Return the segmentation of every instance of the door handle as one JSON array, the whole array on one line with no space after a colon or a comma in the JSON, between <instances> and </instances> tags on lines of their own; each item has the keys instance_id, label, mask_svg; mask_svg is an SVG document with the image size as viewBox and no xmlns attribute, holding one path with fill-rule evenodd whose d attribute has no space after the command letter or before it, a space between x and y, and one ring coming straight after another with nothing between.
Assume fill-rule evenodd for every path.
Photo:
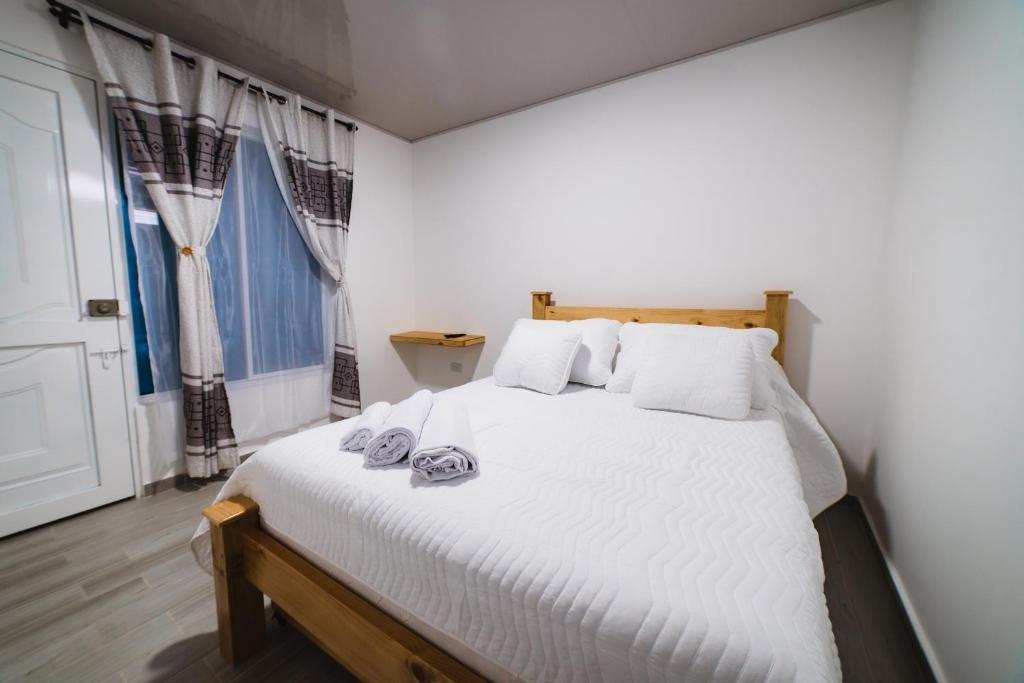
<instances>
[{"instance_id":1,"label":"door handle","mask_svg":"<svg viewBox=\"0 0 1024 683\"><path fill-rule=\"evenodd\" d=\"M109 369L111 366L115 358L122 354L126 353L128 350L126 346L123 345L116 349L111 349L95 351L90 352L89 355L97 355L101 357L101 362L104 369Z\"/></svg>"}]
</instances>

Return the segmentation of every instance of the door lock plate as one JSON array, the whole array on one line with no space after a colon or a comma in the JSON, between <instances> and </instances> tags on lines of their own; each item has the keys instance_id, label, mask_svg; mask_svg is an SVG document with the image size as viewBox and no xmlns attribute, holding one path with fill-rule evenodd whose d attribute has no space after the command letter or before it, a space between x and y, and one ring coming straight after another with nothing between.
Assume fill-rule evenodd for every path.
<instances>
[{"instance_id":1,"label":"door lock plate","mask_svg":"<svg viewBox=\"0 0 1024 683\"><path fill-rule=\"evenodd\" d=\"M91 317L117 317L119 314L119 303L117 299L90 299L88 302L88 315Z\"/></svg>"}]
</instances>

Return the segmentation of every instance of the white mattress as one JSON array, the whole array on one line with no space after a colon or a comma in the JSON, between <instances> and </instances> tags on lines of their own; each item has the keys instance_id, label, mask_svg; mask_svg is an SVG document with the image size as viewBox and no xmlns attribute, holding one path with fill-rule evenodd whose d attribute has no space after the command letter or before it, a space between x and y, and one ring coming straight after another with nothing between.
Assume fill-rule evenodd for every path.
<instances>
[{"instance_id":1,"label":"white mattress","mask_svg":"<svg viewBox=\"0 0 1024 683\"><path fill-rule=\"evenodd\" d=\"M262 525L315 563L490 678L555 681L839 681L839 662L825 603L819 544L803 494L797 462L778 411L757 411L740 423L632 407L630 396L572 384L556 397L496 386L488 379L447 391L469 405L481 470L473 479L430 484L414 479L406 466L367 470L360 455L338 452L338 441L351 422L323 426L273 443L249 459L227 481L219 497L246 494L260 503ZM834 449L811 415L811 443L820 435L829 448L803 452L802 459L833 459ZM192 542L198 561L209 570L209 537L204 521ZM816 477L834 498L842 469L828 477L830 465L817 463Z\"/></svg>"}]
</instances>

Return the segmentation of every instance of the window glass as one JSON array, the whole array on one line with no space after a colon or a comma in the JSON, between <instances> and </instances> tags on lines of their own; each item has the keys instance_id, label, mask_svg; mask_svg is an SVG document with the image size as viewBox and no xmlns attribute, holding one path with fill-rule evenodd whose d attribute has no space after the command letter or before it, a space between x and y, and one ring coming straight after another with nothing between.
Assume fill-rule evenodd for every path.
<instances>
[{"instance_id":1,"label":"window glass","mask_svg":"<svg viewBox=\"0 0 1024 683\"><path fill-rule=\"evenodd\" d=\"M258 131L246 128L227 179L217 228L207 248L227 381L255 378L261 375L322 365L325 361L322 305L324 292L319 266L308 252L280 194ZM133 317L138 367L148 367L152 373L140 372L140 393L157 393L181 388L178 346L178 309L176 279L176 250L155 209L142 178L127 154L122 156L126 211L130 223L128 256L133 259L138 282L131 288L132 308L146 313Z\"/></svg>"},{"instance_id":2,"label":"window glass","mask_svg":"<svg viewBox=\"0 0 1024 683\"><path fill-rule=\"evenodd\" d=\"M243 139L244 174L250 179L245 185L244 204L252 344L253 371L258 374L322 364L324 357L320 269L294 224L279 191L262 140Z\"/></svg>"}]
</instances>

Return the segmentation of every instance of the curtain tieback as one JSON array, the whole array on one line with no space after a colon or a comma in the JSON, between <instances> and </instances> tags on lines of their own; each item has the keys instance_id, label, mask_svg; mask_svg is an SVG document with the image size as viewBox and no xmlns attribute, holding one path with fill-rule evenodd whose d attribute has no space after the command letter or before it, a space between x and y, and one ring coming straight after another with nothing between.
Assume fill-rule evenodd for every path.
<instances>
[{"instance_id":1,"label":"curtain tieback","mask_svg":"<svg viewBox=\"0 0 1024 683\"><path fill-rule=\"evenodd\" d=\"M185 256L190 256L194 255L201 256L206 256L206 248L201 246L185 246L180 249L180 253Z\"/></svg>"},{"instance_id":2,"label":"curtain tieback","mask_svg":"<svg viewBox=\"0 0 1024 683\"><path fill-rule=\"evenodd\" d=\"M344 273L335 280L337 289L336 290L339 296L339 304L343 301L348 301L350 298L350 294L346 277L345 277Z\"/></svg>"}]
</instances>

